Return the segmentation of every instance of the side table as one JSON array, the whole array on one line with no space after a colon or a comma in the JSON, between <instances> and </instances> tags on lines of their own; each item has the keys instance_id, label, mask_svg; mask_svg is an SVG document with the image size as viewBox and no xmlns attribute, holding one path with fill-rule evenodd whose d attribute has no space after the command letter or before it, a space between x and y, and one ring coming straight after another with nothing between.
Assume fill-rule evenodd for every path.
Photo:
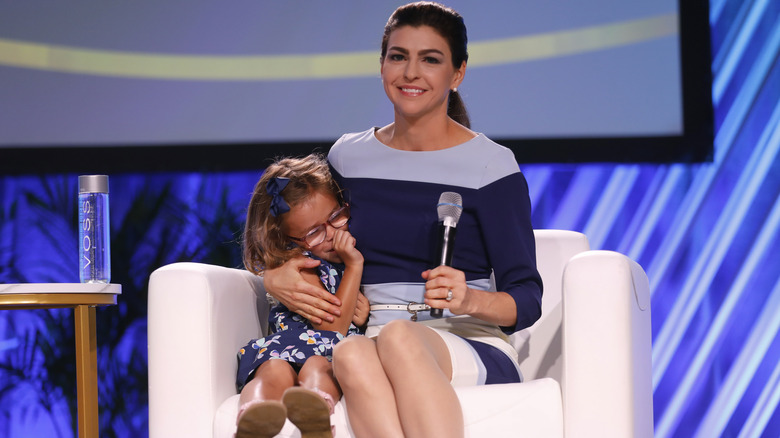
<instances>
[{"instance_id":1,"label":"side table","mask_svg":"<svg viewBox=\"0 0 780 438\"><path fill-rule=\"evenodd\" d=\"M98 437L99 431L97 374L96 310L96 306L116 305L117 295L121 295L121 284L79 283L23 283L21 284L0 284L0 309L29 309L74 308L74 317L77 376L78 434L79 438Z\"/></svg>"}]
</instances>

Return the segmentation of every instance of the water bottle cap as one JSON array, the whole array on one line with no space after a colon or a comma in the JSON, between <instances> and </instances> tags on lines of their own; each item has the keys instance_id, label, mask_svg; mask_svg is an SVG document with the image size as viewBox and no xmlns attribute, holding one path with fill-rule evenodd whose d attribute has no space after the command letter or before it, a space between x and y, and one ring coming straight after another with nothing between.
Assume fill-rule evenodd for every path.
<instances>
[{"instance_id":1,"label":"water bottle cap","mask_svg":"<svg viewBox=\"0 0 780 438\"><path fill-rule=\"evenodd\" d=\"M109 193L108 175L79 175L79 193Z\"/></svg>"}]
</instances>

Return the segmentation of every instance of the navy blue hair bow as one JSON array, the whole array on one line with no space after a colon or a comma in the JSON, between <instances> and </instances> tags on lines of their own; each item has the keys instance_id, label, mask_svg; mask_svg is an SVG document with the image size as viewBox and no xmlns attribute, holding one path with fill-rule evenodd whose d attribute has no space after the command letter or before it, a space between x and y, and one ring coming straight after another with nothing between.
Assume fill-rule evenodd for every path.
<instances>
[{"instance_id":1,"label":"navy blue hair bow","mask_svg":"<svg viewBox=\"0 0 780 438\"><path fill-rule=\"evenodd\" d=\"M278 177L274 177L267 182L266 189L267 193L272 196L272 201L270 207L270 212L272 216L276 217L290 210L290 207L281 195L281 191L286 187L289 182L289 178Z\"/></svg>"}]
</instances>

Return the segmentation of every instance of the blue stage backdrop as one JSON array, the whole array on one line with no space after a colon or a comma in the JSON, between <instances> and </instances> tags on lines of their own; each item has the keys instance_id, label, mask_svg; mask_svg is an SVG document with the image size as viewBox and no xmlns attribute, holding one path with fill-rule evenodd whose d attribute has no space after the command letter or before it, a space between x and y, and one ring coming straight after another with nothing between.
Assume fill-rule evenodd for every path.
<instances>
[{"instance_id":1,"label":"blue stage backdrop","mask_svg":"<svg viewBox=\"0 0 780 438\"><path fill-rule=\"evenodd\" d=\"M716 122L714 162L689 165L523 165L531 189L534 226L584 231L594 248L621 251L638 261L648 272L652 289L654 420L657 437L737 437L780 436L780 256L780 3L769 0L711 0L713 94ZM138 437L147 436L146 312L148 276L155 268L174 261L192 260L230 266L240 266L238 240L249 195L263 164L258 162L258 172L111 174L111 219L114 281L124 285L119 305L98 309L100 436ZM72 437L75 429L75 372L73 322L70 310L0 311L0 435L11 437L43 436ZM0 176L0 282L77 282L76 175ZM197 348L198 340L183 340Z\"/></svg>"}]
</instances>

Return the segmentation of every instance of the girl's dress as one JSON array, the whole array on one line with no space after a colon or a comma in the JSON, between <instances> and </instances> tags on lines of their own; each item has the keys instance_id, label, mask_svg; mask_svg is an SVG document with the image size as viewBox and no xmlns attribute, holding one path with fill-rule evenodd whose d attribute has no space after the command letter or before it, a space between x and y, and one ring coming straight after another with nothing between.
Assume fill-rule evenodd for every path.
<instances>
[{"instance_id":1,"label":"girl's dress","mask_svg":"<svg viewBox=\"0 0 780 438\"><path fill-rule=\"evenodd\" d=\"M268 336L251 341L238 352L238 367L236 384L239 392L251 378L257 368L263 363L270 359L280 359L291 362L297 370L311 356L325 356L328 360L332 360L332 348L345 337L340 332L325 330L316 330L309 321L281 304L277 304L270 311L268 321L272 332ZM344 265L330 263L307 252L308 257L318 260L322 263L318 266L320 280L328 291L335 294L339 286L344 270ZM351 324L346 335L359 334L359 330L355 325Z\"/></svg>"}]
</instances>

